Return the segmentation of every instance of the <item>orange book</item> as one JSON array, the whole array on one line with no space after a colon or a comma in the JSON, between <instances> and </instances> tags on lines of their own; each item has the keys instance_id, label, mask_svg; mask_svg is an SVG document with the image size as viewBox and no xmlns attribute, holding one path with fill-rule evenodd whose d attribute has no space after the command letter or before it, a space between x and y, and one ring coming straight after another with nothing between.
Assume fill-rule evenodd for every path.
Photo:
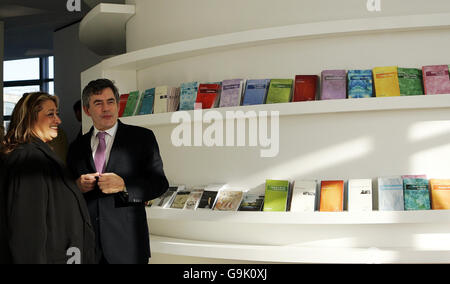
<instances>
[{"instance_id":1,"label":"orange book","mask_svg":"<svg viewBox=\"0 0 450 284\"><path fill-rule=\"evenodd\" d=\"M321 181L320 204L319 211L338 212L343 211L344 187L344 180L330 180L328 181Z\"/></svg>"},{"instance_id":2,"label":"orange book","mask_svg":"<svg viewBox=\"0 0 450 284\"><path fill-rule=\"evenodd\" d=\"M429 182L430 186L431 198L431 205L432 209L450 209L450 179L430 179Z\"/></svg>"}]
</instances>

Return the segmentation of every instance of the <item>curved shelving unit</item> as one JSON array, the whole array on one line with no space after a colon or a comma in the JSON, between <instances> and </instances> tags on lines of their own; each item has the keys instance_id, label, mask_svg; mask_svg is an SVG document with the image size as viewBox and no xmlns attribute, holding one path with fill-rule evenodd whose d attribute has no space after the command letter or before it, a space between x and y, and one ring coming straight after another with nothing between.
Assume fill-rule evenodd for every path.
<instances>
[{"instance_id":1,"label":"curved shelving unit","mask_svg":"<svg viewBox=\"0 0 450 284\"><path fill-rule=\"evenodd\" d=\"M126 23L135 13L135 5L110 4L102 3L95 7L85 16L81 22L79 30L79 37L81 42L98 55L113 55L126 52Z\"/></svg>"}]
</instances>

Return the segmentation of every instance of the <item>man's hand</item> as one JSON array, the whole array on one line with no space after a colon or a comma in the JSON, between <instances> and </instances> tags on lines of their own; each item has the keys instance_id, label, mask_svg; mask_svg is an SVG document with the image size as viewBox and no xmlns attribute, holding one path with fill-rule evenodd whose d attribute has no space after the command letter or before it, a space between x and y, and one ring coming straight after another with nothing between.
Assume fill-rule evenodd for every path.
<instances>
[{"instance_id":1,"label":"man's hand","mask_svg":"<svg viewBox=\"0 0 450 284\"><path fill-rule=\"evenodd\" d=\"M102 173L99 178L98 185L101 191L105 194L111 194L124 191L125 185L124 181L121 177L114 173Z\"/></svg>"},{"instance_id":2,"label":"man's hand","mask_svg":"<svg viewBox=\"0 0 450 284\"><path fill-rule=\"evenodd\" d=\"M96 177L100 176L99 175L99 173L95 173L93 174L89 174L81 175L76 181L77 185L83 194L84 193L89 192L95 188L96 181Z\"/></svg>"}]
</instances>

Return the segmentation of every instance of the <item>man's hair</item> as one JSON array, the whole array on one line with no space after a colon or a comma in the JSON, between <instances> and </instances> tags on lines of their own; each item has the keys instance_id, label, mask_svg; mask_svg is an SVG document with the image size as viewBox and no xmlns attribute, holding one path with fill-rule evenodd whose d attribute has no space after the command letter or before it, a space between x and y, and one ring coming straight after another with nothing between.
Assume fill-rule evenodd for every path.
<instances>
[{"instance_id":1,"label":"man's hair","mask_svg":"<svg viewBox=\"0 0 450 284\"><path fill-rule=\"evenodd\" d=\"M116 102L117 104L119 101L119 93L117 88L112 81L108 79L103 78L101 79L94 80L90 82L89 82L87 86L83 89L82 96L82 102L84 107L89 108L89 104L90 98L93 95L97 95L101 93L104 89L109 88L113 91Z\"/></svg>"}]
</instances>

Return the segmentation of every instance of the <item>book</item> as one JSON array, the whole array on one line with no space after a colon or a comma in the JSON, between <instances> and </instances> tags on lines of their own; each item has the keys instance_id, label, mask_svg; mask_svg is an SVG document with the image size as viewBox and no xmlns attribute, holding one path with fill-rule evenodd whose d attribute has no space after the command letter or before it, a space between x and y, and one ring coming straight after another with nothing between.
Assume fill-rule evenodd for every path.
<instances>
[{"instance_id":1,"label":"book","mask_svg":"<svg viewBox=\"0 0 450 284\"><path fill-rule=\"evenodd\" d=\"M169 186L168 190L162 195L157 199L154 200L153 205L154 206L162 207L163 208L169 208L175 198L176 195L179 190L184 190L185 187L183 186Z\"/></svg>"},{"instance_id":2,"label":"book","mask_svg":"<svg viewBox=\"0 0 450 284\"><path fill-rule=\"evenodd\" d=\"M431 205L430 201L428 183L429 183L427 179L422 177L403 177L404 201L404 206L405 210L427 210L431 209Z\"/></svg>"},{"instance_id":3,"label":"book","mask_svg":"<svg viewBox=\"0 0 450 284\"><path fill-rule=\"evenodd\" d=\"M323 70L321 73L321 93L320 98L321 100L336 99L345 99L347 94L346 93L346 70Z\"/></svg>"},{"instance_id":4,"label":"book","mask_svg":"<svg viewBox=\"0 0 450 284\"><path fill-rule=\"evenodd\" d=\"M291 79L271 79L266 99L266 104L279 103L286 103L291 101L291 97L293 80Z\"/></svg>"},{"instance_id":5,"label":"book","mask_svg":"<svg viewBox=\"0 0 450 284\"><path fill-rule=\"evenodd\" d=\"M133 116L139 100L140 92L138 91L132 91L134 92L130 92L128 98L125 108L123 112L122 117Z\"/></svg>"},{"instance_id":6,"label":"book","mask_svg":"<svg viewBox=\"0 0 450 284\"><path fill-rule=\"evenodd\" d=\"M373 87L372 70L348 70L347 75L347 80L348 98L368 98L373 96Z\"/></svg>"},{"instance_id":7,"label":"book","mask_svg":"<svg viewBox=\"0 0 450 284\"><path fill-rule=\"evenodd\" d=\"M285 180L266 180L265 188L265 192L264 203L263 211L286 211L287 207L289 191L289 181Z\"/></svg>"},{"instance_id":8,"label":"book","mask_svg":"<svg viewBox=\"0 0 450 284\"><path fill-rule=\"evenodd\" d=\"M198 204L197 209L212 209L216 199L218 191L207 190L205 189Z\"/></svg>"},{"instance_id":9,"label":"book","mask_svg":"<svg viewBox=\"0 0 450 284\"><path fill-rule=\"evenodd\" d=\"M242 105L251 105L264 104L266 100L266 97L267 93L270 83L270 79L252 80L254 79L250 80L247 80L246 86L245 89L243 101Z\"/></svg>"},{"instance_id":10,"label":"book","mask_svg":"<svg viewBox=\"0 0 450 284\"><path fill-rule=\"evenodd\" d=\"M152 114L153 112L153 108L155 96L155 89L156 88L146 89L143 95L141 106L139 111L139 115Z\"/></svg>"},{"instance_id":11,"label":"book","mask_svg":"<svg viewBox=\"0 0 450 284\"><path fill-rule=\"evenodd\" d=\"M217 84L200 84L198 88L198 91L194 107L194 109L208 109L212 108L217 107L220 95L220 91L221 87L220 84L215 83Z\"/></svg>"},{"instance_id":12,"label":"book","mask_svg":"<svg viewBox=\"0 0 450 284\"><path fill-rule=\"evenodd\" d=\"M188 82L186 83L182 83L180 87L180 105L179 110L183 110L185 111L190 110L194 110L194 107L197 95L198 89L198 82Z\"/></svg>"},{"instance_id":13,"label":"book","mask_svg":"<svg viewBox=\"0 0 450 284\"><path fill-rule=\"evenodd\" d=\"M190 191L178 191L171 205L170 204L170 208L179 209L183 209L186 202L190 194Z\"/></svg>"},{"instance_id":14,"label":"book","mask_svg":"<svg viewBox=\"0 0 450 284\"><path fill-rule=\"evenodd\" d=\"M118 116L121 117L122 117L124 111L126 106L129 95L130 94L121 94L119 97L119 111Z\"/></svg>"},{"instance_id":15,"label":"book","mask_svg":"<svg viewBox=\"0 0 450 284\"><path fill-rule=\"evenodd\" d=\"M450 85L449 70L448 65L432 65L430 66L423 66L422 69L423 77L424 91L426 95L433 94L450 94Z\"/></svg>"},{"instance_id":16,"label":"book","mask_svg":"<svg viewBox=\"0 0 450 284\"><path fill-rule=\"evenodd\" d=\"M317 181L313 180L295 180L293 185L291 201L290 211L295 212L311 212L315 211L316 207L316 199Z\"/></svg>"},{"instance_id":17,"label":"book","mask_svg":"<svg viewBox=\"0 0 450 284\"><path fill-rule=\"evenodd\" d=\"M397 66L390 66L386 67L377 67L373 68L373 76L374 80L375 92L376 97L400 96L400 91L398 79L398 70Z\"/></svg>"},{"instance_id":18,"label":"book","mask_svg":"<svg viewBox=\"0 0 450 284\"><path fill-rule=\"evenodd\" d=\"M241 102L244 79L232 79L230 80L226 80L222 81L222 87L221 91L219 107L227 107L240 106Z\"/></svg>"},{"instance_id":19,"label":"book","mask_svg":"<svg viewBox=\"0 0 450 284\"><path fill-rule=\"evenodd\" d=\"M192 190L189 195L187 199L183 209L192 210L193 210L197 209L203 193L203 190Z\"/></svg>"},{"instance_id":20,"label":"book","mask_svg":"<svg viewBox=\"0 0 450 284\"><path fill-rule=\"evenodd\" d=\"M180 100L180 89L176 87L169 87L168 90L167 110L167 112L173 112L177 111L179 106Z\"/></svg>"},{"instance_id":21,"label":"book","mask_svg":"<svg viewBox=\"0 0 450 284\"><path fill-rule=\"evenodd\" d=\"M296 75L295 78L294 89L293 102L304 101L311 101L316 100L316 94L318 82L318 76L316 75Z\"/></svg>"},{"instance_id":22,"label":"book","mask_svg":"<svg viewBox=\"0 0 450 284\"><path fill-rule=\"evenodd\" d=\"M344 180L325 180L321 181L320 200L320 207L319 211L328 212L338 212L343 211L344 193Z\"/></svg>"},{"instance_id":23,"label":"book","mask_svg":"<svg viewBox=\"0 0 450 284\"><path fill-rule=\"evenodd\" d=\"M378 177L378 211L404 211L403 182L401 176L390 176L388 177Z\"/></svg>"},{"instance_id":24,"label":"book","mask_svg":"<svg viewBox=\"0 0 450 284\"><path fill-rule=\"evenodd\" d=\"M228 190L221 190L218 192L216 200L214 205L213 210L226 211L236 211L238 208L241 202L243 197L243 193L242 191L238 191L230 190L226 189Z\"/></svg>"},{"instance_id":25,"label":"book","mask_svg":"<svg viewBox=\"0 0 450 284\"><path fill-rule=\"evenodd\" d=\"M167 112L168 98L169 87L167 86L160 86L155 88L155 93L154 108L154 112L155 114L159 113L163 113Z\"/></svg>"},{"instance_id":26,"label":"book","mask_svg":"<svg viewBox=\"0 0 450 284\"><path fill-rule=\"evenodd\" d=\"M400 92L400 96L420 95L424 95L423 86L423 78L421 69L411 68L402 68L398 67L398 77Z\"/></svg>"},{"instance_id":27,"label":"book","mask_svg":"<svg viewBox=\"0 0 450 284\"><path fill-rule=\"evenodd\" d=\"M238 210L241 211L261 211L262 209L264 199L264 195L261 195L247 192L244 196L243 201L242 201Z\"/></svg>"},{"instance_id":28,"label":"book","mask_svg":"<svg viewBox=\"0 0 450 284\"><path fill-rule=\"evenodd\" d=\"M358 212L367 211L372 211L372 179L350 179L348 182L348 211Z\"/></svg>"},{"instance_id":29,"label":"book","mask_svg":"<svg viewBox=\"0 0 450 284\"><path fill-rule=\"evenodd\" d=\"M429 182L429 186L431 194L431 208L436 210L449 209L450 209L450 179L430 179Z\"/></svg>"}]
</instances>

